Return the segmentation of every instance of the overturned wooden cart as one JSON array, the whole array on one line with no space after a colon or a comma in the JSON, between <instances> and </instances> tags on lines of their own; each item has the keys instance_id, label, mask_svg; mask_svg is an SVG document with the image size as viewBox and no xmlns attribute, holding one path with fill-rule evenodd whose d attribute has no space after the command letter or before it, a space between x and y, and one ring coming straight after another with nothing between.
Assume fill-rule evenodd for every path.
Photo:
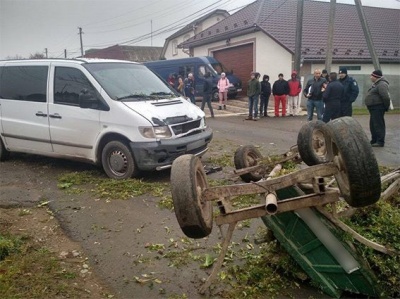
<instances>
[{"instance_id":1,"label":"overturned wooden cart","mask_svg":"<svg viewBox=\"0 0 400 299\"><path fill-rule=\"evenodd\" d=\"M353 208L363 207L377 202L381 195L381 179L377 162L369 142L361 126L353 118L345 117L337 119L326 124L320 121L307 123L301 129L298 135L297 145L279 157L264 158L255 147L250 145L241 147L235 152L234 161L236 169L234 175L239 175L245 183L222 186L210 187L200 159L192 155L184 155L174 161L171 172L172 194L176 217L185 235L192 238L203 238L211 233L214 220L220 229L224 223L228 225L224 238L221 252L208 279L199 292L205 293L221 267L232 236L237 223L242 220L260 217L275 236L309 276L318 283L325 293L338 298L345 291L377 297L379 294L374 275L351 248L337 237L338 222L343 230L348 228L336 218L335 211L329 213L323 207L343 199ZM260 204L240 209L233 209L232 203L238 195L261 194L265 200ZM275 176L284 161L305 162L308 166L287 175ZM385 247L366 240L352 232L357 239L383 252L388 251ZM212 201L217 203L220 213L215 218L213 215ZM325 180L333 176L338 187L332 188Z\"/></svg>"}]
</instances>

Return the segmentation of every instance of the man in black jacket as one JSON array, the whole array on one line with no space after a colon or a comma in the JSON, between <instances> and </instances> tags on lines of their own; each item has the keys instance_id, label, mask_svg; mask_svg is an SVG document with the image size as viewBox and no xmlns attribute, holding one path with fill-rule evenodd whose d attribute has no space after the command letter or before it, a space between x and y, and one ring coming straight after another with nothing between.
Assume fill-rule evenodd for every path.
<instances>
[{"instance_id":1,"label":"man in black jacket","mask_svg":"<svg viewBox=\"0 0 400 299\"><path fill-rule=\"evenodd\" d=\"M207 105L210 111L211 117L214 118L214 114L212 105L211 104L211 100L213 83L211 77L210 72L206 72L206 73L204 76L203 95L203 97L201 105L201 110L205 111L204 110L205 105L207 102Z\"/></svg>"},{"instance_id":2,"label":"man in black jacket","mask_svg":"<svg viewBox=\"0 0 400 299\"><path fill-rule=\"evenodd\" d=\"M278 80L275 81L272 88L272 92L274 96L275 106L275 117L279 117L279 111L280 103L282 103L282 117L286 117L286 106L287 96L289 93L289 86L287 81L283 79L283 75L281 72L278 76Z\"/></svg>"},{"instance_id":3,"label":"man in black jacket","mask_svg":"<svg viewBox=\"0 0 400 299\"><path fill-rule=\"evenodd\" d=\"M324 107L322 96L323 90L323 85L327 81L323 78L321 78L321 69L314 69L314 78L310 79L307 83L303 91L304 95L307 99L307 120L311 122L313 118L314 106L317 113L317 119L322 121L322 115Z\"/></svg>"}]
</instances>

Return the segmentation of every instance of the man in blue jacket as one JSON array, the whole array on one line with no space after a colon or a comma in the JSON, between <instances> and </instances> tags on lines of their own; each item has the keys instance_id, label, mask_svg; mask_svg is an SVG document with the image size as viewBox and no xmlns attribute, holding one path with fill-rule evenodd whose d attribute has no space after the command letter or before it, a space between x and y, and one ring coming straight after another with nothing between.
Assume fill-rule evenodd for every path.
<instances>
[{"instance_id":1,"label":"man in blue jacket","mask_svg":"<svg viewBox=\"0 0 400 299\"><path fill-rule=\"evenodd\" d=\"M339 71L339 82L343 84L344 88L343 96L341 102L341 112L340 117L347 116L352 116L352 103L356 100L359 93L359 88L357 83L356 80L351 77L350 78L347 74L347 69L345 68L340 68Z\"/></svg>"}]
</instances>

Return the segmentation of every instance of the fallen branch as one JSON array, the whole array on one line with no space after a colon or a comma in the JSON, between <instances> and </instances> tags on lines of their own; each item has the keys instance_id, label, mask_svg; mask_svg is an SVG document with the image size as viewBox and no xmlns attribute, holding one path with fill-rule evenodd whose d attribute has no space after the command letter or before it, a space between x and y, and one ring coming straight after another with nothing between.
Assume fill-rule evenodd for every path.
<instances>
[{"instance_id":1,"label":"fallen branch","mask_svg":"<svg viewBox=\"0 0 400 299\"><path fill-rule=\"evenodd\" d=\"M341 221L333 216L322 208L320 207L315 207L316 209L333 223L344 231L348 233L355 239L361 243L377 251L387 254L391 255L396 254L394 255L399 255L400 253L393 249L388 248L384 246L372 241L365 238Z\"/></svg>"}]
</instances>

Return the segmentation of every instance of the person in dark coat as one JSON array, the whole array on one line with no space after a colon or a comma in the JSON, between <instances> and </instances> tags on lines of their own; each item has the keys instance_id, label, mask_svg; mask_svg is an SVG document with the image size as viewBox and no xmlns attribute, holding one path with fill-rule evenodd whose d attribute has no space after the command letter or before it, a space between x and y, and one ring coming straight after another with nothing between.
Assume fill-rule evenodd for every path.
<instances>
[{"instance_id":1,"label":"person in dark coat","mask_svg":"<svg viewBox=\"0 0 400 299\"><path fill-rule=\"evenodd\" d=\"M370 124L371 139L370 144L371 142L372 147L384 147L386 130L384 115L386 111L388 111L390 105L389 82L384 78L381 70L376 70L372 72L370 79L373 83L366 96L365 100L365 104L369 110L370 116Z\"/></svg>"},{"instance_id":2,"label":"person in dark coat","mask_svg":"<svg viewBox=\"0 0 400 299\"><path fill-rule=\"evenodd\" d=\"M278 76L278 80L275 81L272 88L272 92L274 96L275 105L275 109L274 114L275 112L275 117L279 117L279 110L280 104L282 107L282 117L286 117L286 110L287 96L289 93L289 86L287 81L282 78L284 77L282 73L281 72Z\"/></svg>"},{"instance_id":3,"label":"person in dark coat","mask_svg":"<svg viewBox=\"0 0 400 299\"><path fill-rule=\"evenodd\" d=\"M185 96L188 97L193 104L196 104L195 97L195 81L194 77L192 73L189 73L187 78L184 81L184 88Z\"/></svg>"},{"instance_id":4,"label":"person in dark coat","mask_svg":"<svg viewBox=\"0 0 400 299\"><path fill-rule=\"evenodd\" d=\"M261 84L260 104L260 116L268 117L267 112L269 102L269 98L271 94L271 85L269 81L269 79L270 79L268 75L264 75Z\"/></svg>"},{"instance_id":5,"label":"person in dark coat","mask_svg":"<svg viewBox=\"0 0 400 299\"><path fill-rule=\"evenodd\" d=\"M342 97L341 104L341 116L352 116L352 103L356 100L359 93L359 88L357 83L356 80L351 77L350 78L347 74L347 69L345 68L340 68L339 73L339 82L343 84L344 88L343 99Z\"/></svg>"},{"instance_id":6,"label":"person in dark coat","mask_svg":"<svg viewBox=\"0 0 400 299\"><path fill-rule=\"evenodd\" d=\"M343 97L344 87L337 79L337 72L330 72L329 79L330 83L327 85L325 90L323 94L323 100L325 104L325 107L322 120L326 123L332 120L340 117L341 109L340 111L341 98Z\"/></svg>"},{"instance_id":7,"label":"person in dark coat","mask_svg":"<svg viewBox=\"0 0 400 299\"><path fill-rule=\"evenodd\" d=\"M211 104L211 100L213 83L209 72L206 72L206 74L204 76L203 95L202 103L201 106L201 110L205 111L204 110L205 105L207 102L207 105L210 111L211 117L214 118L214 114L212 105Z\"/></svg>"}]
</instances>

